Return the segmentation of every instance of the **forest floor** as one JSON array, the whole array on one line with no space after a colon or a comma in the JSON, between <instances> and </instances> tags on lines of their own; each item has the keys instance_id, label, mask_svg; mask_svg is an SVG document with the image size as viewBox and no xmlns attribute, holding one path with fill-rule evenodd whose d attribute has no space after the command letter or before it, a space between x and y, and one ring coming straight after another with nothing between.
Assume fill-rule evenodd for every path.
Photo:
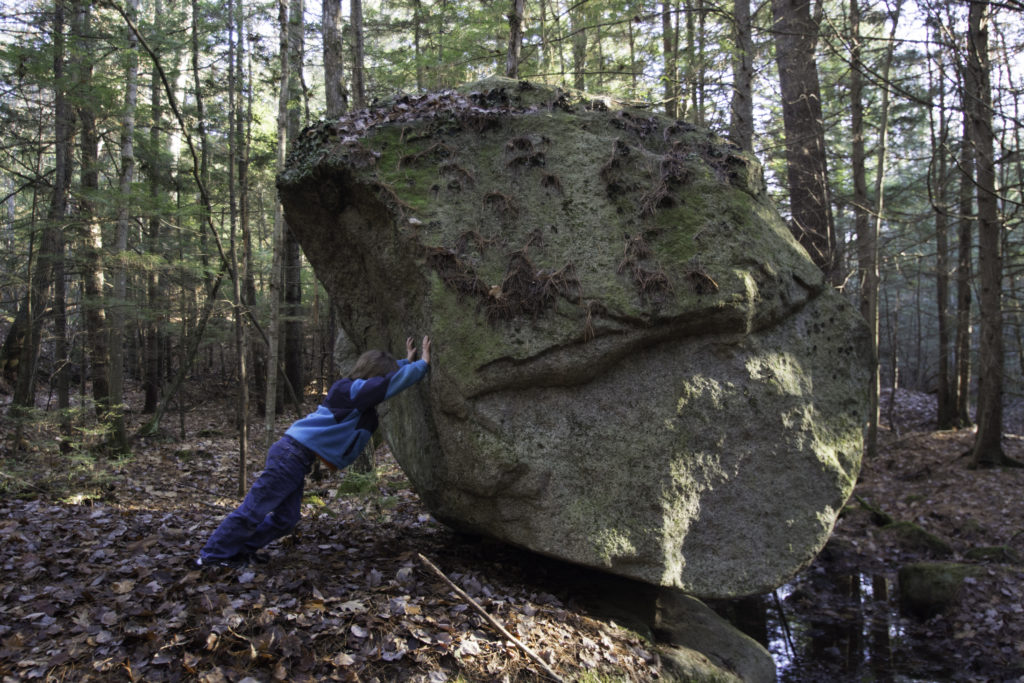
<instances>
[{"instance_id":1,"label":"forest floor","mask_svg":"<svg viewBox=\"0 0 1024 683\"><path fill-rule=\"evenodd\" d=\"M644 635L591 613L573 592L578 573L562 565L497 544L457 535L431 518L392 459L380 450L378 476L346 474L308 482L303 521L296 533L269 547L270 562L241 569L197 570L192 563L202 543L237 502L237 449L226 400L209 390L204 403L186 413L181 434L176 415L165 418L166 437L137 440L131 457L117 460L57 455L52 427L31 423L16 442L11 421L0 422L0 670L1 680L264 681L338 680L351 681L542 680L541 667L494 627L419 558L422 554L561 677L580 681L651 680L659 678L660 659ZM822 556L792 583L760 601L760 625L751 630L772 649L783 681L898 680L1024 681L1024 469L969 471L964 456L974 432L934 432L931 397L900 392L895 413L902 433L887 432L880 456L864 465L861 481ZM935 554L883 529L870 508L918 525L952 545L952 559L974 563L983 571L966 581L951 608L929 618L902 615L896 608L895 573L901 565ZM256 433L250 462L250 482L263 462L262 438ZM1005 442L1010 456L1024 457L1024 440L1010 434ZM972 548L1000 548L1000 554L964 561ZM737 605L714 606L735 615Z\"/></svg>"}]
</instances>

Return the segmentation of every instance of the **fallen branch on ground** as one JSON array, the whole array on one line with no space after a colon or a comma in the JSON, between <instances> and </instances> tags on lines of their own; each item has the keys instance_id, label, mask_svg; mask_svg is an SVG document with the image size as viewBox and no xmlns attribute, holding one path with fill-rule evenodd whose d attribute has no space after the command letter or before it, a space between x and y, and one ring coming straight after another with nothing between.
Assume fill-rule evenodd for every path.
<instances>
[{"instance_id":1,"label":"fallen branch on ground","mask_svg":"<svg viewBox=\"0 0 1024 683\"><path fill-rule=\"evenodd\" d=\"M553 680L561 682L562 680L547 664L543 659L515 637L494 618L485 611L483 607L454 583L434 564L422 554L418 552L419 559L450 586L454 591L475 609L504 637L515 644L528 656L543 669L546 674Z\"/></svg>"}]
</instances>

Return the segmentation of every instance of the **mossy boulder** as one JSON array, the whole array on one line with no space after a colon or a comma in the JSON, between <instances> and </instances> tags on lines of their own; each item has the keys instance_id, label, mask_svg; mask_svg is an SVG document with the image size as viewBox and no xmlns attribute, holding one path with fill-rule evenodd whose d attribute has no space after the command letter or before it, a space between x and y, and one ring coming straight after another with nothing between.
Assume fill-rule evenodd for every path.
<instances>
[{"instance_id":1,"label":"mossy boulder","mask_svg":"<svg viewBox=\"0 0 1024 683\"><path fill-rule=\"evenodd\" d=\"M898 581L901 607L906 611L922 617L929 617L941 612L953 604L967 579L983 575L986 571L984 567L974 565L951 562L918 562L901 567L898 574Z\"/></svg>"},{"instance_id":2,"label":"mossy boulder","mask_svg":"<svg viewBox=\"0 0 1024 683\"><path fill-rule=\"evenodd\" d=\"M434 516L457 528L484 534L552 556L712 599L770 591L811 561L825 542L859 472L869 373L866 325L827 284L767 198L758 162L706 130L584 95L499 78L456 91L396 99L387 106L315 125L303 133L278 184L289 225L338 308L340 323L356 347L401 349L406 336L430 331L437 343L430 381L395 399L384 424L398 460Z\"/></svg>"},{"instance_id":3,"label":"mossy boulder","mask_svg":"<svg viewBox=\"0 0 1024 683\"><path fill-rule=\"evenodd\" d=\"M885 535L895 539L900 546L910 551L922 553L940 558L951 557L954 553L953 548L949 542L936 535L929 532L913 522L897 521L883 526L882 531Z\"/></svg>"}]
</instances>

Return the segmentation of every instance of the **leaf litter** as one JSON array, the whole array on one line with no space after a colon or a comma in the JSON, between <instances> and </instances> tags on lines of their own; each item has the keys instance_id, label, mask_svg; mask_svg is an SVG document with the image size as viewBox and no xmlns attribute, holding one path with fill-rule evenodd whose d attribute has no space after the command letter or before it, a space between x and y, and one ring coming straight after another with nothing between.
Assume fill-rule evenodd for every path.
<instances>
[{"instance_id":1,"label":"leaf litter","mask_svg":"<svg viewBox=\"0 0 1024 683\"><path fill-rule=\"evenodd\" d=\"M0 501L0 673L4 680L287 681L320 680L361 681L544 680L541 669L415 559L420 552L559 674L570 681L591 674L615 681L658 679L661 663L650 641L610 620L589 615L542 559L498 544L456 534L431 518L386 450L378 452L379 476L375 490L363 495L339 494L339 477L308 481L304 517L294 534L268 547L270 562L237 570L198 571L192 564L200 546L237 502L237 446L227 427L211 422L209 405L188 413L184 440L140 439L130 460L108 463L112 476L104 485L58 497L60 457L39 451L38 480L5 491ZM1024 470L967 471L963 455L973 440L973 430L934 432L934 398L900 391L895 416L901 432L885 431L879 457L864 464L856 496L900 521L912 521L953 546L952 560L974 562L987 571L966 580L952 607L927 619L899 615L896 625L903 650L891 656L932 662L940 680L1024 680L1024 508L1020 504ZM884 576L893 587L899 565L932 557L879 527L868 510L852 498L828 545L805 575L811 578L785 600L791 613L803 610L838 623L851 620L848 595L816 585L814 578L847 570ZM815 665L803 660L804 671L779 671L783 680L813 680ZM1010 556L965 560L975 548L1003 548ZM1009 433L1006 451L1020 460L1024 440ZM12 456L5 426L0 454L6 464ZM250 482L263 458L252 456ZM38 444L54 439L39 426Z\"/></svg>"},{"instance_id":2,"label":"leaf litter","mask_svg":"<svg viewBox=\"0 0 1024 683\"><path fill-rule=\"evenodd\" d=\"M419 553L432 559L455 583L563 677L574 680L587 671L623 680L649 680L659 664L652 646L631 630L588 616L538 582L529 555L497 544L455 534L429 516L385 447L377 453L379 468L376 490L355 496L339 493L339 476L308 480L302 520L293 534L266 548L270 562L237 569L199 569L193 564L200 547L238 500L236 439L203 422L202 411L191 412L185 442L139 440L132 458L112 466L113 478L99 490L59 501L6 495L0 499L0 673L4 680L286 681L321 680L357 681L542 680L543 672L520 648L499 634L416 558ZM260 468L253 458L250 482Z\"/></svg>"}]
</instances>

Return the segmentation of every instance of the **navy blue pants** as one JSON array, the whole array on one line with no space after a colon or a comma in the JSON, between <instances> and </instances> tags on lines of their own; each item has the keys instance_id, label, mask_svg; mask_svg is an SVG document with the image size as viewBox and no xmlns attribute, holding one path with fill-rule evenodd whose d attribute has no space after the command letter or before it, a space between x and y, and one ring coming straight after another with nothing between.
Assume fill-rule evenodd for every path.
<instances>
[{"instance_id":1,"label":"navy blue pants","mask_svg":"<svg viewBox=\"0 0 1024 683\"><path fill-rule=\"evenodd\" d=\"M199 555L205 560L224 560L245 557L271 542L288 534L299 522L305 477L311 469L315 454L290 437L284 436L269 449L265 467L239 507L225 518L201 550Z\"/></svg>"}]
</instances>

